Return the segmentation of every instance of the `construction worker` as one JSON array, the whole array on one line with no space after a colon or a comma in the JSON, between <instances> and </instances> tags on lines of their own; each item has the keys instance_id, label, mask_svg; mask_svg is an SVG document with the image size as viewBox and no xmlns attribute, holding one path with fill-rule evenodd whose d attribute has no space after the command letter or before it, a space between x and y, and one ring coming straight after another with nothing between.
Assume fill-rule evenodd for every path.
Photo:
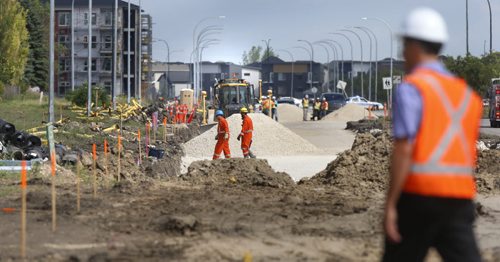
<instances>
[{"instance_id":1,"label":"construction worker","mask_svg":"<svg viewBox=\"0 0 500 262\"><path fill-rule=\"evenodd\" d=\"M384 227L386 239L383 261L423 261L430 247L434 247L445 261L481 261L473 231L475 184L473 174L476 156L476 141L478 137L482 106L480 97L468 87L466 82L451 74L438 60L439 52L448 39L446 24L440 14L430 8L420 8L411 12L405 22L402 35L404 46L405 69L408 74L403 83L396 91L394 99L393 132L395 138L392 159L389 187L385 207Z\"/></svg>"},{"instance_id":2,"label":"construction worker","mask_svg":"<svg viewBox=\"0 0 500 262\"><path fill-rule=\"evenodd\" d=\"M216 118L218 122L217 134L215 138L217 141L214 152L213 159L214 160L219 159L222 152L224 152L225 158L231 158L230 150L229 145L229 140L230 134L229 127L227 121L224 117L224 114L222 110L217 110L215 114Z\"/></svg>"},{"instance_id":3,"label":"construction worker","mask_svg":"<svg viewBox=\"0 0 500 262\"><path fill-rule=\"evenodd\" d=\"M321 103L319 99L320 98L316 98L313 106L313 113L312 120L314 121L315 119L320 120L320 115Z\"/></svg>"},{"instance_id":4,"label":"construction worker","mask_svg":"<svg viewBox=\"0 0 500 262\"><path fill-rule=\"evenodd\" d=\"M272 118L277 121L278 121L278 113L277 106L278 108L278 103L275 96L273 96L272 99Z\"/></svg>"},{"instance_id":5,"label":"construction worker","mask_svg":"<svg viewBox=\"0 0 500 262\"><path fill-rule=\"evenodd\" d=\"M326 116L329 106L329 105L325 97L324 96L321 103L321 107L320 118L321 119Z\"/></svg>"},{"instance_id":6,"label":"construction worker","mask_svg":"<svg viewBox=\"0 0 500 262\"><path fill-rule=\"evenodd\" d=\"M253 123L251 119L248 115L248 109L244 107L240 109L240 111L242 119L242 128L240 133L236 140L240 141L241 139L241 147L243 154L244 158L256 158L256 156L251 152L250 148L252 143L253 129Z\"/></svg>"},{"instance_id":7,"label":"construction worker","mask_svg":"<svg viewBox=\"0 0 500 262\"><path fill-rule=\"evenodd\" d=\"M272 109L274 105L271 97L265 97L265 98L262 105L263 107L263 111L262 111L265 115L269 116L270 110L272 114Z\"/></svg>"},{"instance_id":8,"label":"construction worker","mask_svg":"<svg viewBox=\"0 0 500 262\"><path fill-rule=\"evenodd\" d=\"M308 112L309 108L309 97L308 95L304 95L306 96L302 99L303 115L303 121L307 121Z\"/></svg>"}]
</instances>

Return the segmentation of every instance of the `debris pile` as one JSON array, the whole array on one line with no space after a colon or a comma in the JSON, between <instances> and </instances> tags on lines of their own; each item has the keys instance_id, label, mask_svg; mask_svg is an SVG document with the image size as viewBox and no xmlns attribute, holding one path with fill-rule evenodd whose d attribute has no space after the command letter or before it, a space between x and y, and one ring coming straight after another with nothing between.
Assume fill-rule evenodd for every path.
<instances>
[{"instance_id":1,"label":"debris pile","mask_svg":"<svg viewBox=\"0 0 500 262\"><path fill-rule=\"evenodd\" d=\"M373 130L383 130L384 126L383 122L377 119L378 120L361 119L363 120L355 121L351 121L347 122L347 126L346 129L349 130L359 133L364 133L369 132Z\"/></svg>"},{"instance_id":2,"label":"debris pile","mask_svg":"<svg viewBox=\"0 0 500 262\"><path fill-rule=\"evenodd\" d=\"M476 173L476 180L477 188L478 192L483 193L500 193L500 150L487 150L478 152L478 157Z\"/></svg>"},{"instance_id":3,"label":"debris pile","mask_svg":"<svg viewBox=\"0 0 500 262\"><path fill-rule=\"evenodd\" d=\"M302 181L301 183L310 184L322 184L331 185L337 187L343 191L348 192L354 195L367 197L376 196L380 196L385 190L388 179L389 169L389 161L392 148L391 136L386 132L374 132L372 133L362 133L357 135L351 150L345 151L338 156L337 159L330 163L325 170L312 177L310 180Z\"/></svg>"},{"instance_id":4,"label":"debris pile","mask_svg":"<svg viewBox=\"0 0 500 262\"><path fill-rule=\"evenodd\" d=\"M302 121L303 115L303 110L300 108L294 105L284 103L278 105L278 117L279 122L293 122Z\"/></svg>"},{"instance_id":5,"label":"debris pile","mask_svg":"<svg viewBox=\"0 0 500 262\"><path fill-rule=\"evenodd\" d=\"M318 149L313 145L287 128L261 113L249 114L253 122L254 131L253 135L254 139L251 147L256 156L268 156L303 155L318 152ZM184 144L186 156L197 158L212 158L214 147L216 143L215 139L217 132L217 125L207 131ZM240 147L240 142L236 140L241 130L241 117L238 113L227 118L230 130L230 148L232 157L242 157L242 153Z\"/></svg>"},{"instance_id":6,"label":"debris pile","mask_svg":"<svg viewBox=\"0 0 500 262\"><path fill-rule=\"evenodd\" d=\"M369 112L363 107L355 104L346 104L346 105L339 109L335 111L334 111L323 118L322 120L327 121L345 121L343 122L352 121L357 121L369 116ZM372 115L373 118L377 118L373 113Z\"/></svg>"},{"instance_id":7,"label":"debris pile","mask_svg":"<svg viewBox=\"0 0 500 262\"><path fill-rule=\"evenodd\" d=\"M2 159L26 160L47 158L48 154L46 149L42 147L42 140L38 137L16 129L14 125L5 121L0 118L0 154L2 154Z\"/></svg>"},{"instance_id":8,"label":"debris pile","mask_svg":"<svg viewBox=\"0 0 500 262\"><path fill-rule=\"evenodd\" d=\"M182 179L197 185L231 185L254 186L260 186L278 188L292 187L294 183L290 176L285 173L279 172L275 172L271 167L266 160L258 159L239 159L222 159L214 161L197 161L192 163L189 168L187 174L181 176Z\"/></svg>"}]
</instances>

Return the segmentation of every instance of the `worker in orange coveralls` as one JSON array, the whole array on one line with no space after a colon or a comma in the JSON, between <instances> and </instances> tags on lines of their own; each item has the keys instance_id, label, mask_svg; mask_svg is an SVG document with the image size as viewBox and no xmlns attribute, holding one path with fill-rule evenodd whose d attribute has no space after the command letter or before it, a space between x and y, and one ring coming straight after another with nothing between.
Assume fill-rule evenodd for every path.
<instances>
[{"instance_id":1,"label":"worker in orange coveralls","mask_svg":"<svg viewBox=\"0 0 500 262\"><path fill-rule=\"evenodd\" d=\"M251 119L248 115L248 109L244 107L240 109L240 111L242 118L242 129L237 139L239 142L241 139L241 150L242 148L244 158L256 158L256 157L250 150L251 145L252 143L253 123Z\"/></svg>"},{"instance_id":2,"label":"worker in orange coveralls","mask_svg":"<svg viewBox=\"0 0 500 262\"><path fill-rule=\"evenodd\" d=\"M229 158L231 157L229 145L229 134L230 136L229 127L227 121L224 117L224 114L222 110L217 110L215 115L217 119L218 123L217 134L215 138L215 140L217 140L213 157L213 160L219 159L222 152L224 152L225 158Z\"/></svg>"}]
</instances>

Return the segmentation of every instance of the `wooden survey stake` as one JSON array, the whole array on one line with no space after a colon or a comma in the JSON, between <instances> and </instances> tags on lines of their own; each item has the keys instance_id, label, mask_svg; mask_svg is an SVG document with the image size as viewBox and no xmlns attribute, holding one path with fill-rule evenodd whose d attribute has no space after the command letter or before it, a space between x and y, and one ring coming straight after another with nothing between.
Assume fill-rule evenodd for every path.
<instances>
[{"instance_id":1,"label":"wooden survey stake","mask_svg":"<svg viewBox=\"0 0 500 262\"><path fill-rule=\"evenodd\" d=\"M55 153L52 153L51 158L51 172L52 182L51 186L52 192L52 231L55 232L56 230L56 193L55 186L56 166L56 157Z\"/></svg>"},{"instance_id":2,"label":"wooden survey stake","mask_svg":"<svg viewBox=\"0 0 500 262\"><path fill-rule=\"evenodd\" d=\"M81 168L79 160L76 165L76 177L77 201L77 211L79 214L80 210L80 172Z\"/></svg>"},{"instance_id":3,"label":"wooden survey stake","mask_svg":"<svg viewBox=\"0 0 500 262\"><path fill-rule=\"evenodd\" d=\"M105 174L107 178L109 176L108 167L108 161L107 157L108 149L108 144L106 138L104 141L104 162Z\"/></svg>"},{"instance_id":4,"label":"wooden survey stake","mask_svg":"<svg viewBox=\"0 0 500 262\"><path fill-rule=\"evenodd\" d=\"M142 157L141 142L141 132L139 127L137 136L138 142L139 157L138 164L140 165L142 162Z\"/></svg>"},{"instance_id":5,"label":"wooden survey stake","mask_svg":"<svg viewBox=\"0 0 500 262\"><path fill-rule=\"evenodd\" d=\"M93 160L93 197L96 198L97 192L97 184L96 163L96 158L97 160L96 151L96 144L93 144L92 148Z\"/></svg>"},{"instance_id":6,"label":"wooden survey stake","mask_svg":"<svg viewBox=\"0 0 500 262\"><path fill-rule=\"evenodd\" d=\"M21 221L21 233L20 254L23 259L27 258L26 257L26 208L27 210L26 203L27 178L26 163L24 159L21 164L21 188L22 200Z\"/></svg>"},{"instance_id":7,"label":"wooden survey stake","mask_svg":"<svg viewBox=\"0 0 500 262\"><path fill-rule=\"evenodd\" d=\"M118 156L117 163L118 161L117 174L117 181L120 182L121 164L121 137L122 136L118 135Z\"/></svg>"},{"instance_id":8,"label":"wooden survey stake","mask_svg":"<svg viewBox=\"0 0 500 262\"><path fill-rule=\"evenodd\" d=\"M164 141L166 144L167 140L167 119L165 116L163 119L163 135Z\"/></svg>"}]
</instances>

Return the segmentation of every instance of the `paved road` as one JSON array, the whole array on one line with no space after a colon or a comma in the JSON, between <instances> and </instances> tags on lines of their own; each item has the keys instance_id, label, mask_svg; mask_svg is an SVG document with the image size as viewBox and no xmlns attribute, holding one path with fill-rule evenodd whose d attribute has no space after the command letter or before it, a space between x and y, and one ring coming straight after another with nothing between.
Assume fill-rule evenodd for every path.
<instances>
[{"instance_id":1,"label":"paved road","mask_svg":"<svg viewBox=\"0 0 500 262\"><path fill-rule=\"evenodd\" d=\"M500 136L500 128L492 128L490 127L490 123L488 119L482 119L481 123L481 127L480 132L484 134L493 135L495 135Z\"/></svg>"}]
</instances>

